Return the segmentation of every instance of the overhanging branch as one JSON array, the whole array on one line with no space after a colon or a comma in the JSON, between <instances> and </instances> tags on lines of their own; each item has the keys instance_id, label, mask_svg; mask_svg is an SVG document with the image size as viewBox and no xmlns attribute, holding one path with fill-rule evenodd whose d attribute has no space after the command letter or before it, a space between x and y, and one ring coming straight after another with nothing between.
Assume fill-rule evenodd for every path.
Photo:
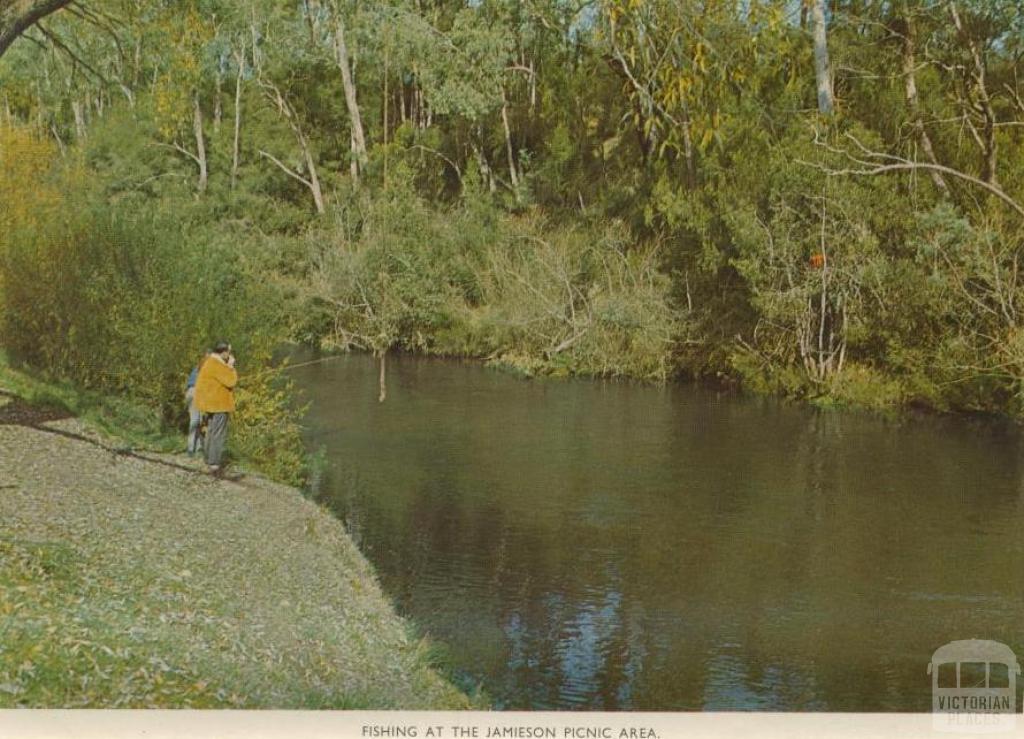
<instances>
[{"instance_id":1,"label":"overhanging branch","mask_svg":"<svg viewBox=\"0 0 1024 739\"><path fill-rule=\"evenodd\" d=\"M297 180L310 188L313 187L312 183L291 169L274 156L263 150L259 150L258 154L270 160L291 177Z\"/></svg>"},{"instance_id":2,"label":"overhanging branch","mask_svg":"<svg viewBox=\"0 0 1024 739\"><path fill-rule=\"evenodd\" d=\"M69 4L72 0L38 0L28 3L16 3L11 0L0 0L0 58L4 54L11 44L23 33L43 18Z\"/></svg>"},{"instance_id":3,"label":"overhanging branch","mask_svg":"<svg viewBox=\"0 0 1024 739\"><path fill-rule=\"evenodd\" d=\"M894 172L923 170L939 172L964 181L981 188L996 196L1022 217L1024 217L1024 207L995 184L947 166L926 162L913 161L900 156L870 150L852 134L844 134L861 151L860 155L856 155L846 150L834 147L816 138L815 143L831 152L843 155L856 167L833 169L820 164L797 160L801 164L817 168L829 176L870 176Z\"/></svg>"}]
</instances>

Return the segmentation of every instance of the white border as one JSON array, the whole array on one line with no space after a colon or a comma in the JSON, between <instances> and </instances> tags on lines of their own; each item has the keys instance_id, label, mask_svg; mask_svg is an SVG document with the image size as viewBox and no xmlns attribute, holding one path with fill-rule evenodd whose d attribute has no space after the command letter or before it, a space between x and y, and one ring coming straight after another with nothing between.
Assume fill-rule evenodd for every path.
<instances>
[{"instance_id":1,"label":"white border","mask_svg":"<svg viewBox=\"0 0 1024 739\"><path fill-rule=\"evenodd\" d=\"M949 737L953 734L933 730L932 714L769 713L525 712L295 711L85 710L14 710L0 710L0 739L126 738L137 739L177 739L181 737L209 737L219 739L390 739L384 736L375 736L367 727L416 727L416 739L428 739L427 727L442 726L441 739L471 739L475 727L476 739L488 739L489 727L553 728L558 739L581 739L586 734L572 735L573 728L604 731L613 739L633 736L638 739L723 738L815 739L829 737ZM1011 732L996 736L1024 736L1024 725ZM457 733L452 728L457 726L465 731ZM530 739L524 732L519 739Z\"/></svg>"}]
</instances>

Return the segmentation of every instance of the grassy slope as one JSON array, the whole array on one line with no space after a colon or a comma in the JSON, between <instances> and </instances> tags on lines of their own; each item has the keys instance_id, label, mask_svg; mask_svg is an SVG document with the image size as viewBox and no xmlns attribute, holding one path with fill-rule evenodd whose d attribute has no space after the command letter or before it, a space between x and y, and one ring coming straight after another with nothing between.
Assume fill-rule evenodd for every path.
<instances>
[{"instance_id":1,"label":"grassy slope","mask_svg":"<svg viewBox=\"0 0 1024 739\"><path fill-rule=\"evenodd\" d=\"M290 708L467 708L469 701L429 667L429 646L415 638L382 594L371 569L335 518L290 488L252 477L234 483L104 450L85 442L9 422L0 406L0 706L73 707L224 706ZM95 433L76 418L46 424L78 433Z\"/></svg>"}]
</instances>

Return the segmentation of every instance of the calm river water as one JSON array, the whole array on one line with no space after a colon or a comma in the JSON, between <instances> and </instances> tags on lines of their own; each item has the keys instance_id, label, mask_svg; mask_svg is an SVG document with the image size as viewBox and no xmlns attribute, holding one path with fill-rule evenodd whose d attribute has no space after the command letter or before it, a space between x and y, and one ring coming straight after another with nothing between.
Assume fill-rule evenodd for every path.
<instances>
[{"instance_id":1,"label":"calm river water","mask_svg":"<svg viewBox=\"0 0 1024 739\"><path fill-rule=\"evenodd\" d=\"M385 591L432 639L444 643L463 687L480 684L498 708L550 709L930 711L929 657L938 646L955 639L980 638L1002 641L1024 656L1024 434L1010 425L961 419L922 418L895 422L855 413L824 412L685 385L654 387L608 382L519 379L472 364L404 357L389 361L387 402L377 403L377 364L367 356L348 356L292 371L309 402L308 444L326 449L329 466L321 491L379 572Z\"/></svg>"}]
</instances>

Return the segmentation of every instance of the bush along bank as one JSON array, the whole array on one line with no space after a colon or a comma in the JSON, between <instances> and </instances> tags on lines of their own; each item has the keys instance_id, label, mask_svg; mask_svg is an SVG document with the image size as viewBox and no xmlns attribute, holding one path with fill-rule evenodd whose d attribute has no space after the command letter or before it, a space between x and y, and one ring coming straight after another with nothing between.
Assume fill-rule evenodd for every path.
<instances>
[{"instance_id":1,"label":"bush along bank","mask_svg":"<svg viewBox=\"0 0 1024 739\"><path fill-rule=\"evenodd\" d=\"M913 406L941 411L984 412L1020 416L1022 364L1013 230L996 220L978 225L943 203L924 213L903 213L899 182L880 178L837 182L825 190L826 199L796 211L790 203L821 185L815 170L792 162L793 158L821 156L815 145L795 138L730 167L719 192L696 192L664 185L651 194L652 208L675 239L640 238L619 222L560 222L533 208L508 214L469 194L450 207L432 205L398 183L387 194L363 194L342 208L332 225L312 227L300 236L265 240L261 256L293 285L291 314L302 316L294 335L327 349L397 350L482 359L518 373L638 378L662 383L672 377L709 380L831 407L854 407L890 411Z\"/></svg>"},{"instance_id":2,"label":"bush along bank","mask_svg":"<svg viewBox=\"0 0 1024 739\"><path fill-rule=\"evenodd\" d=\"M233 451L249 466L285 483L300 484L304 473L305 459L297 427L301 411L290 404L287 382L270 369L271 353L289 331L278 291L247 269L238 250L206 234L190 229L175 208L142 208L108 202L82 167L59 160L52 149L26 129L0 126L0 193L11 192L15 206L0 212L0 345L8 357L61 390L63 401L79 406L101 397L110 410L117 404L133 418L121 428L145 425L156 435L187 422L183 388L188 373L215 340L230 339L240 359L244 379L237 392L238 409L232 426ZM22 185L30 181L38 184L29 192Z\"/></svg>"}]
</instances>

